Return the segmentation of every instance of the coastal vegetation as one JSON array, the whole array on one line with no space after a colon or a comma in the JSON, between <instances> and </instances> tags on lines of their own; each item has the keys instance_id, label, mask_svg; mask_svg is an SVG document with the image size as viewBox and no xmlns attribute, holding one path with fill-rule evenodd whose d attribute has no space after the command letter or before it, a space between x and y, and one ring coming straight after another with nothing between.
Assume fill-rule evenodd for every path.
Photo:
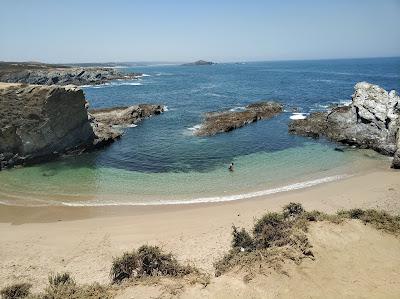
<instances>
[{"instance_id":1,"label":"coastal vegetation","mask_svg":"<svg viewBox=\"0 0 400 299\"><path fill-rule=\"evenodd\" d=\"M265 274L270 273L271 269L279 273L287 275L283 267L284 261L291 261L298 265L305 259L315 260L312 246L308 234L311 223L316 222L326 222L341 225L348 221L359 221L374 228L398 237L400 233L400 216L372 209L359 209L341 210L334 214L329 214L315 210L307 212L300 203L289 203L279 212L269 212L255 221L251 231L233 226L232 233L231 247L228 253L215 263L215 275L219 276L230 271L238 271L245 274L244 280L249 281L258 273ZM21 298L36 299L51 299L72 298L76 299L91 298L99 298L104 299L113 298L121 288L143 284L151 285L166 284L164 278L172 280L172 284L164 287L169 294L176 295L188 285L200 284L205 288L210 282L210 277L193 266L181 264L172 253L166 253L158 246L143 245L136 250L125 252L120 256L114 258L110 271L110 284L104 285L97 283L79 285L69 273L59 273L50 275L45 289L40 293L33 294L29 291L33 285L25 282L13 284L2 289L0 293L3 299L17 299Z\"/></svg>"},{"instance_id":2,"label":"coastal vegetation","mask_svg":"<svg viewBox=\"0 0 400 299\"><path fill-rule=\"evenodd\" d=\"M332 215L315 210L308 212L298 203L290 203L282 208L284 209L279 213L273 213L269 212L256 221L250 233L246 229L233 226L231 248L227 254L214 265L216 270L215 275L218 276L232 269L243 270L251 276L256 269L261 269L264 267L271 268L280 271L285 260L291 260L298 264L305 258L315 259L312 250L312 246L307 235L310 222L323 221L328 221L332 223L339 224L347 220L359 220L378 229L397 236L400 234L400 215L393 216L384 211L379 211L372 209L363 210L359 209L341 210Z\"/></svg>"}]
</instances>

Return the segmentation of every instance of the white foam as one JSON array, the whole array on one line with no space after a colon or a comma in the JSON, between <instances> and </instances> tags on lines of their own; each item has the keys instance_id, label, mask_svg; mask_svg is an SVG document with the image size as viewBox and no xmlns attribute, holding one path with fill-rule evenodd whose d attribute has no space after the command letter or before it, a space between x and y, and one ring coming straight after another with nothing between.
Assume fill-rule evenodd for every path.
<instances>
[{"instance_id":1,"label":"white foam","mask_svg":"<svg viewBox=\"0 0 400 299\"><path fill-rule=\"evenodd\" d=\"M241 194L224 196L207 197L183 200L165 200L145 202L116 202L112 201L106 202L107 201L97 202L90 201L82 202L62 202L61 204L65 206L77 207L92 206L141 206L164 205L190 204L205 203L213 203L220 202L233 201L252 198L257 197L270 195L278 193L291 191L300 189L307 188L321 184L336 181L350 176L348 175L336 175L313 180L296 183L290 185L259 191Z\"/></svg>"},{"instance_id":2,"label":"white foam","mask_svg":"<svg viewBox=\"0 0 400 299\"><path fill-rule=\"evenodd\" d=\"M235 107L229 110L230 111L234 112L238 111L242 111L246 110L246 107L242 106L238 106L240 107Z\"/></svg>"},{"instance_id":3,"label":"white foam","mask_svg":"<svg viewBox=\"0 0 400 299\"><path fill-rule=\"evenodd\" d=\"M197 124L199 125L196 125L192 127L188 128L188 130L192 131L196 131L200 129L201 128L201 124Z\"/></svg>"},{"instance_id":4,"label":"white foam","mask_svg":"<svg viewBox=\"0 0 400 299\"><path fill-rule=\"evenodd\" d=\"M150 77L152 75L147 74L143 74L139 77Z\"/></svg>"},{"instance_id":5,"label":"white foam","mask_svg":"<svg viewBox=\"0 0 400 299\"><path fill-rule=\"evenodd\" d=\"M167 107L165 104L164 108L164 112L170 111L169 110L168 105Z\"/></svg>"},{"instance_id":6,"label":"white foam","mask_svg":"<svg viewBox=\"0 0 400 299\"><path fill-rule=\"evenodd\" d=\"M297 120L306 119L307 117L305 113L293 113L290 117L290 119L295 120Z\"/></svg>"}]
</instances>

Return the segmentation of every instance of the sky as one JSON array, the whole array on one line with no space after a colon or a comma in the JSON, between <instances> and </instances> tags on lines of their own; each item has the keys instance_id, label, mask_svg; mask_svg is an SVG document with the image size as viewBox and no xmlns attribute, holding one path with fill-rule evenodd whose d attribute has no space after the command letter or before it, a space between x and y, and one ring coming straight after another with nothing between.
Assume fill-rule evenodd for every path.
<instances>
[{"instance_id":1,"label":"sky","mask_svg":"<svg viewBox=\"0 0 400 299\"><path fill-rule=\"evenodd\" d=\"M400 56L400 0L274 0L139 0L115 0L111 1L93 0L0 0L0 61L39 61L53 63L60 63L144 61L191 61L202 59L219 62L242 61L316 59Z\"/></svg>"}]
</instances>

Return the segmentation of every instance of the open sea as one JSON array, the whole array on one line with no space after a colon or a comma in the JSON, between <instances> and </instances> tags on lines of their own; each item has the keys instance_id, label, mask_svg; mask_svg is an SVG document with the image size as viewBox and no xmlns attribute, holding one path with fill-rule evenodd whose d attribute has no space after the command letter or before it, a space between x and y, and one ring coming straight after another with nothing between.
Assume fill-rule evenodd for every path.
<instances>
[{"instance_id":1,"label":"open sea","mask_svg":"<svg viewBox=\"0 0 400 299\"><path fill-rule=\"evenodd\" d=\"M364 81L379 85L387 90L395 89L400 92L400 58L378 58L371 59L230 63L205 66L154 65L120 69L124 71L142 72L146 75L137 80L117 81L102 85L82 87L92 108L133 105L140 103L159 103L168 106L167 112L143 121L136 127L126 128L123 137L109 147L99 151L35 166L9 170L0 172L0 204L29 206L52 205L81 206L169 204L226 201L249 198L303 188L340 179L364 170L387 166L390 160L371 151L347 149L343 152L335 150L336 145L324 140L315 140L288 134L288 121L300 115L291 113L294 107L305 116L311 112L325 110L332 104L345 104L350 102L354 86L357 82ZM205 112L234 109L239 110L246 105L261 100L274 100L285 104L285 112L273 119L257 122L231 132L209 137L198 137L193 135ZM230 173L227 169L231 162L235 162L235 171Z\"/></svg>"}]
</instances>

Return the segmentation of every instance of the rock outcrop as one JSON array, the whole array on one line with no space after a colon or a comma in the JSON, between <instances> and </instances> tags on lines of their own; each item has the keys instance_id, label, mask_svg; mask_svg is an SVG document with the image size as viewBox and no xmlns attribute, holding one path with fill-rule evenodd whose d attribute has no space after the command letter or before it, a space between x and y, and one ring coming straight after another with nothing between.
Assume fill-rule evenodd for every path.
<instances>
[{"instance_id":1,"label":"rock outcrop","mask_svg":"<svg viewBox=\"0 0 400 299\"><path fill-rule=\"evenodd\" d=\"M163 105L147 104L141 104L127 107L117 107L100 109L90 110L89 116L91 117L93 130L96 137L93 144L97 147L108 144L121 137L122 133L123 133L122 128L131 126L136 124L142 120L153 115L158 115L164 112L165 107Z\"/></svg>"},{"instance_id":2,"label":"rock outcrop","mask_svg":"<svg viewBox=\"0 0 400 299\"><path fill-rule=\"evenodd\" d=\"M12 165L38 161L47 160L51 157L70 152L79 151L92 144L95 137L85 108L86 102L83 91L73 86L43 86L0 83L0 169Z\"/></svg>"},{"instance_id":3,"label":"rock outcrop","mask_svg":"<svg viewBox=\"0 0 400 299\"><path fill-rule=\"evenodd\" d=\"M233 111L215 112L207 113L203 123L197 131L195 131L195 135L200 136L209 136L224 132L228 132L259 120L271 118L283 111L283 107L281 104L270 101L268 102L259 102L248 105L243 111Z\"/></svg>"},{"instance_id":4,"label":"rock outcrop","mask_svg":"<svg viewBox=\"0 0 400 299\"><path fill-rule=\"evenodd\" d=\"M0 63L0 82L33 84L44 85L67 85L71 84L79 86L82 85L96 85L105 83L113 80L124 79L136 79L142 74L134 73L129 73L125 74L113 68L105 68L93 67L87 68L62 66L42 64L14 63L4 63Z\"/></svg>"},{"instance_id":5,"label":"rock outcrop","mask_svg":"<svg viewBox=\"0 0 400 299\"><path fill-rule=\"evenodd\" d=\"M292 121L289 125L289 132L295 134L317 138L324 136L331 140L342 143L357 146L361 148L369 148L385 155L395 156L392 167L400 168L399 162L400 150L399 144L400 112L400 98L394 90L388 92L376 85L362 82L355 85L355 91L352 97L352 103L348 106L335 107L331 111L314 113L305 119Z\"/></svg>"},{"instance_id":6,"label":"rock outcrop","mask_svg":"<svg viewBox=\"0 0 400 299\"><path fill-rule=\"evenodd\" d=\"M6 83L0 83L0 169L22 164L32 164L53 159L61 155L76 154L97 149L111 143L122 135L121 127L135 124L145 118L155 114L159 114L164 111L164 107L160 105L153 105L147 104L125 107L95 110L88 114L86 101L82 90L74 86L59 86L33 85Z\"/></svg>"}]
</instances>

